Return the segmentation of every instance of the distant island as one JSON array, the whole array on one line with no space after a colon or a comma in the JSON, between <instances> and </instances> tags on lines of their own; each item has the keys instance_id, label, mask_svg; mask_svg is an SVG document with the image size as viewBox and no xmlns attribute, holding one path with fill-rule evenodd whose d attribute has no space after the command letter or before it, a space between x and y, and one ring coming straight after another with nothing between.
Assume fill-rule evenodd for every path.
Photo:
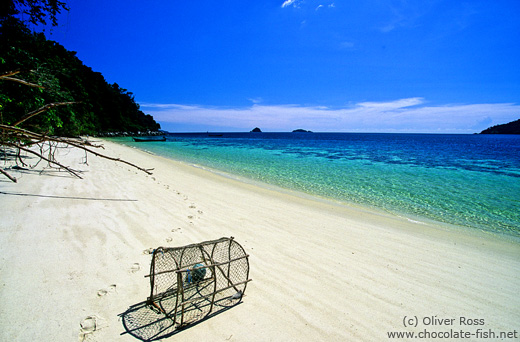
<instances>
[{"instance_id":1,"label":"distant island","mask_svg":"<svg viewBox=\"0 0 520 342\"><path fill-rule=\"evenodd\" d=\"M486 129L481 132L480 134L520 134L520 119L515 121L514 121L504 124L496 125Z\"/></svg>"},{"instance_id":2,"label":"distant island","mask_svg":"<svg viewBox=\"0 0 520 342\"><path fill-rule=\"evenodd\" d=\"M260 128L256 127L254 129L249 132L254 132L261 133L262 132Z\"/></svg>"},{"instance_id":3,"label":"distant island","mask_svg":"<svg viewBox=\"0 0 520 342\"><path fill-rule=\"evenodd\" d=\"M296 129L291 132L296 133L313 133L313 132L309 130L300 129Z\"/></svg>"}]
</instances>

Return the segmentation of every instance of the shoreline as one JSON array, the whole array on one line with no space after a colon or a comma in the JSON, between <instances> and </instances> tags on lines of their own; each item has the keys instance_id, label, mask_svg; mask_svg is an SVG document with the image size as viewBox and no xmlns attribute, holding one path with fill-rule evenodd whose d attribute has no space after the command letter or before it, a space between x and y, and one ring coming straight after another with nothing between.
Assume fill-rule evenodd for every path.
<instances>
[{"instance_id":1,"label":"shoreline","mask_svg":"<svg viewBox=\"0 0 520 342\"><path fill-rule=\"evenodd\" d=\"M311 207L320 206L331 208L338 208L339 211L343 211L345 215L354 214L366 214L375 218L380 218L382 223L386 219L397 222L401 221L407 227L401 227L397 229L409 229L411 233L439 236L444 233L451 234L457 238L479 241L481 239L490 239L495 240L499 244L502 242L509 243L520 246L520 237L501 232L494 231L459 225L438 221L421 216L410 217L408 213L402 212L399 213L374 206L370 206L312 194L290 189L267 183L261 181L257 181L238 175L196 164L193 164L171 158L165 157L155 154L150 151L140 150L149 153L155 157L164 158L180 164L187 168L194 168L232 182L237 182L257 189L254 191L266 191L270 196L279 197L287 197L287 201L302 202ZM204 177L208 175L201 174L200 176Z\"/></svg>"},{"instance_id":2,"label":"shoreline","mask_svg":"<svg viewBox=\"0 0 520 342\"><path fill-rule=\"evenodd\" d=\"M402 219L415 226L416 224L425 226L425 230L438 230L451 232L465 236L471 236L476 239L489 238L514 244L520 244L520 236L514 235L500 231L486 230L474 227L458 225L456 224L434 220L424 216L413 216L406 212L397 212L375 206L371 206L354 202L350 202L335 198L322 196L282 187L276 185L254 180L238 175L195 164L184 163L183 161L165 157L149 152L151 154L155 156L175 161L185 165L187 167L193 167L239 183L244 183L252 186L270 191L274 194L278 194L285 195L296 200L302 199L308 202L310 206L321 203L327 206L338 207L348 212L357 213L367 213L374 216L387 217L390 219ZM422 232L419 230L413 230L417 233L426 233L426 231Z\"/></svg>"},{"instance_id":3,"label":"shoreline","mask_svg":"<svg viewBox=\"0 0 520 342\"><path fill-rule=\"evenodd\" d=\"M501 231L489 230L439 221L423 216L412 215L406 212L398 212L375 206L371 206L355 202L350 202L343 200L300 191L248 178L239 174L235 174L198 164L192 163L161 155L151 151L116 141L110 141L123 146L147 153L155 157L175 162L187 168L194 168L228 180L249 185L254 187L271 191L273 195L279 194L289 196L290 198L308 200L310 206L314 203L322 203L326 205L335 206L356 212L365 212L376 216L387 217L395 219L403 219L414 225L416 224L423 225L426 233L426 231L437 230L452 232L466 238L470 236L475 239L494 239L508 243L516 244L520 244L520 236L515 235Z\"/></svg>"},{"instance_id":4,"label":"shoreline","mask_svg":"<svg viewBox=\"0 0 520 342\"><path fill-rule=\"evenodd\" d=\"M307 163L291 158L278 163L278 157L261 154L250 156L255 162L250 165L245 162L250 159L240 149L236 150L239 157L227 157L235 152L227 151L226 144L222 147L209 138L206 151L197 152L197 143L193 146L186 142L189 147L184 147L182 141L179 145L161 144L134 144L126 142L122 139L119 143L146 150L150 149L167 158L178 159L226 176L261 186L280 187L281 191L296 191L302 194L342 202L352 206L363 206L372 210L388 212L394 215L407 217L412 220L458 226L467 229L489 231L494 234L508 236L513 240L520 241L520 218L514 210L514 195L504 196L499 193L495 185L510 180L497 178L491 171L482 176L474 171L469 164L456 172L434 167L434 171L424 168L397 167L395 172L385 164L385 170L393 173L388 177L374 166L367 166L366 176L357 165L352 165L353 171L340 171L349 169L346 165L332 163L332 169L325 165L330 163L317 160ZM519 183L511 178L512 194L516 193ZM306 164L312 172L305 171ZM427 180L430 176L433 180L430 184ZM222 152L222 163L218 156ZM409 179L413 173L417 177ZM269 145L268 151L275 147ZM482 186L474 187L481 182Z\"/></svg>"},{"instance_id":5,"label":"shoreline","mask_svg":"<svg viewBox=\"0 0 520 342\"><path fill-rule=\"evenodd\" d=\"M247 183L103 139L107 155L124 159L146 168L155 168L152 176L117 163L89 155L89 166L80 164L85 155L71 149L62 155L67 164L82 170L83 181L55 171L21 173L18 184L0 181L2 193L32 194L36 197L0 194L1 213L0 228L1 255L0 316L2 339L15 341L38 340L70 341L77 340L136 341L124 329L118 316L129 307L146 299L149 291L148 272L151 256L144 251L161 246L179 246L233 235L250 256L252 282L248 287L244 303L179 333L183 341L218 340L242 341L259 340L350 340L369 341L386 339L389 331L418 331L434 327L403 328L403 316L451 318L472 317L486 320L480 327L453 327L473 331L480 328L502 331L519 330L520 244L479 233L469 234L428 223L418 224L402 218L300 197ZM79 324L89 317L96 319L96 330L83 332ZM31 323L21 330L20 325L26 321L27 312L31 312Z\"/></svg>"}]
</instances>

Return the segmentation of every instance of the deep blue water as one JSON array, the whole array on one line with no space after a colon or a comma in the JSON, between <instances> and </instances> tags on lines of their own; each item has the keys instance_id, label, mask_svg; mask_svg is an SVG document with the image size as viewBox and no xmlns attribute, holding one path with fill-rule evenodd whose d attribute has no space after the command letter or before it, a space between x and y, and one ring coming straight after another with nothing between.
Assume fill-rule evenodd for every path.
<instances>
[{"instance_id":1,"label":"deep blue water","mask_svg":"<svg viewBox=\"0 0 520 342\"><path fill-rule=\"evenodd\" d=\"M351 202L381 209L418 220L422 218L520 237L520 136L506 135L459 135L403 134L329 133L224 133L220 136L186 133L182 134L169 134L167 142L135 143L123 138L125 143L168 157L294 190L347 202Z\"/></svg>"}]
</instances>

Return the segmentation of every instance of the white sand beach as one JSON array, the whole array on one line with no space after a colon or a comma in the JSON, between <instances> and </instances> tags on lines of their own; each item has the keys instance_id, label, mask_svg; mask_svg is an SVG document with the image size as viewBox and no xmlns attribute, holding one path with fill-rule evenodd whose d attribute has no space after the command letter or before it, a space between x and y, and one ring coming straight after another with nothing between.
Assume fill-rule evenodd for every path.
<instances>
[{"instance_id":1,"label":"white sand beach","mask_svg":"<svg viewBox=\"0 0 520 342\"><path fill-rule=\"evenodd\" d=\"M469 233L463 229L437 224L416 222L392 215L305 197L292 193L246 183L186 164L169 160L111 142L103 141L105 153L154 170L150 176L129 166L93 156L88 156L88 165L83 164L85 152L72 149L60 150L64 164L83 171L81 180L62 172L10 171L18 183L0 177L0 341L137 341L136 337L126 333L120 315L133 305L146 300L150 290L148 277L151 258L147 251L162 246L179 246L233 235L249 255L251 279L241 304L163 340L204 341L389 341L387 333L399 331L422 332L476 331L517 332L503 341L520 340L520 244L482 232ZM405 323L417 323L417 327L403 327Z\"/></svg>"}]
</instances>

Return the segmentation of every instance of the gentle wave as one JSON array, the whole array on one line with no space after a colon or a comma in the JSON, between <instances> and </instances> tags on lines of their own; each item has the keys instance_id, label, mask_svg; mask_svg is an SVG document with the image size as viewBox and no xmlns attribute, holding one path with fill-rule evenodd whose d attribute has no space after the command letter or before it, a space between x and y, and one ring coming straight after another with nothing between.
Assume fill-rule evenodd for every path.
<instances>
[{"instance_id":1,"label":"gentle wave","mask_svg":"<svg viewBox=\"0 0 520 342\"><path fill-rule=\"evenodd\" d=\"M474 135L395 134L306 133L223 133L221 137L214 137L207 134L169 134L167 142L135 143L123 138L124 143L151 151L157 154L289 189L342 201L374 207L415 219L422 217L432 220L520 237L520 136Z\"/></svg>"}]
</instances>

